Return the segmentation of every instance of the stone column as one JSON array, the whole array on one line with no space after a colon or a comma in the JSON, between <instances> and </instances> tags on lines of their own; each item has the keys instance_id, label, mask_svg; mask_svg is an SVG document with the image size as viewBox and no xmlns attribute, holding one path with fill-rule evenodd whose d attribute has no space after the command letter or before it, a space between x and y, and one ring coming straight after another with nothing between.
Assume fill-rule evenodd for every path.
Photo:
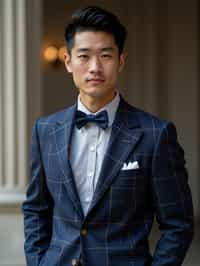
<instances>
[{"instance_id":1,"label":"stone column","mask_svg":"<svg viewBox=\"0 0 200 266\"><path fill-rule=\"evenodd\" d=\"M28 34L30 34L27 27L34 24L29 21L34 20L34 9L31 10L32 14L32 18L27 14L30 12L30 2L23 0L1 0L0 5L0 126L0 204L18 204L23 201L27 182L28 140L28 123L33 116L34 110L30 110L29 102L30 94L36 95L39 88L39 82L35 91L31 90L39 78L40 74L36 77L40 70L35 68L35 60L39 66L39 55L29 64L34 67L27 67L30 49L35 43L39 43L39 38L32 39L32 44L29 49L29 43ZM36 28L40 27L39 22L34 21ZM34 81L31 86L30 80ZM31 79L31 72L34 73ZM33 31L33 37L36 37L34 33ZM34 105L34 108L39 107ZM33 4L31 4L32 9Z\"/></svg>"}]
</instances>

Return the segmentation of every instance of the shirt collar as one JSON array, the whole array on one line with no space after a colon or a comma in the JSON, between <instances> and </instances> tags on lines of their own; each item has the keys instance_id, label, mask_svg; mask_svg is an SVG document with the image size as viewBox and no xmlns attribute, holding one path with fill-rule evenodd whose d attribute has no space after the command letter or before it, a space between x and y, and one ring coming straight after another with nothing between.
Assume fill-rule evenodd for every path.
<instances>
[{"instance_id":1,"label":"shirt collar","mask_svg":"<svg viewBox=\"0 0 200 266\"><path fill-rule=\"evenodd\" d=\"M87 114L91 114L95 115L104 110L106 110L108 114L109 124L108 122L109 128L113 124L115 116L120 100L119 92L117 91L116 90L116 94L114 98L109 103L104 106L99 110L95 113L93 113L87 109L87 107L81 102L80 98L80 94L78 95L77 106L77 110L79 110Z\"/></svg>"}]
</instances>

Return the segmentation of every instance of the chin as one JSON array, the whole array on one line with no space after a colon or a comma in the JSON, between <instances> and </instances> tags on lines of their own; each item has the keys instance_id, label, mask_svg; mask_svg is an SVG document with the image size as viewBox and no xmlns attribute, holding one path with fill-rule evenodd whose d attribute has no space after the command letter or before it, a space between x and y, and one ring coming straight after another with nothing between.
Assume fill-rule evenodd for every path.
<instances>
[{"instance_id":1,"label":"chin","mask_svg":"<svg viewBox=\"0 0 200 266\"><path fill-rule=\"evenodd\" d=\"M97 89L99 90L96 89L90 92L91 96L103 98L101 97L105 97L111 94L110 92L106 91L105 91L101 88Z\"/></svg>"},{"instance_id":2,"label":"chin","mask_svg":"<svg viewBox=\"0 0 200 266\"><path fill-rule=\"evenodd\" d=\"M86 94L91 97L98 98L100 98L105 97L106 93L102 91L102 88L98 87L100 88L98 88L94 87L96 88L91 88L87 90Z\"/></svg>"},{"instance_id":3,"label":"chin","mask_svg":"<svg viewBox=\"0 0 200 266\"><path fill-rule=\"evenodd\" d=\"M89 97L96 99L103 99L108 98L113 94L115 90L113 91L114 90L109 90L109 89L102 86L92 86L88 87L84 87L86 88L79 91L82 91L82 94L86 96L87 95Z\"/></svg>"}]
</instances>

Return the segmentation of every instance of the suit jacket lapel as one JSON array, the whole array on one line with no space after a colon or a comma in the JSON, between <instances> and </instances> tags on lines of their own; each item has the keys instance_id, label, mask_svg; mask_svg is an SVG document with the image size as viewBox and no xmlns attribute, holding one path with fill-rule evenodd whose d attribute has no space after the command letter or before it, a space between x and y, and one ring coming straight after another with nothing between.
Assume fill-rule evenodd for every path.
<instances>
[{"instance_id":1,"label":"suit jacket lapel","mask_svg":"<svg viewBox=\"0 0 200 266\"><path fill-rule=\"evenodd\" d=\"M119 172L131 151L133 150L143 134L139 125L138 119L132 110L128 110L128 104L121 98L119 106L117 111L115 120L113 124L112 129L110 140L108 146L103 162L99 178L91 205L88 213L93 209L96 204L110 186L117 174Z\"/></svg>"},{"instance_id":2,"label":"suit jacket lapel","mask_svg":"<svg viewBox=\"0 0 200 266\"><path fill-rule=\"evenodd\" d=\"M69 109L67 111L64 117L61 118L57 123L54 136L55 137L55 141L58 158L61 170L66 179L66 183L65 181L67 191L69 196L70 197L72 202L77 210L80 216L83 218L84 216L78 193L76 187L70 162L69 158L70 152L70 144L73 130L74 122L74 118L76 109L76 105L74 105Z\"/></svg>"}]
</instances>

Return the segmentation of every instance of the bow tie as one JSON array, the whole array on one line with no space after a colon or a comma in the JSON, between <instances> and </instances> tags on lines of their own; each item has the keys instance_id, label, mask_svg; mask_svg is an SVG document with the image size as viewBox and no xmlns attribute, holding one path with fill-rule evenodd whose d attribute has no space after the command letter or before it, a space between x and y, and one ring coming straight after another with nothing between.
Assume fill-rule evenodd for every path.
<instances>
[{"instance_id":1,"label":"bow tie","mask_svg":"<svg viewBox=\"0 0 200 266\"><path fill-rule=\"evenodd\" d=\"M77 110L76 112L75 119L75 123L78 129L79 129L85 125L89 122L93 122L97 124L97 125L103 129L106 129L108 126L108 115L106 110L102 111L96 115L88 114L88 115L85 113L81 111Z\"/></svg>"}]
</instances>

